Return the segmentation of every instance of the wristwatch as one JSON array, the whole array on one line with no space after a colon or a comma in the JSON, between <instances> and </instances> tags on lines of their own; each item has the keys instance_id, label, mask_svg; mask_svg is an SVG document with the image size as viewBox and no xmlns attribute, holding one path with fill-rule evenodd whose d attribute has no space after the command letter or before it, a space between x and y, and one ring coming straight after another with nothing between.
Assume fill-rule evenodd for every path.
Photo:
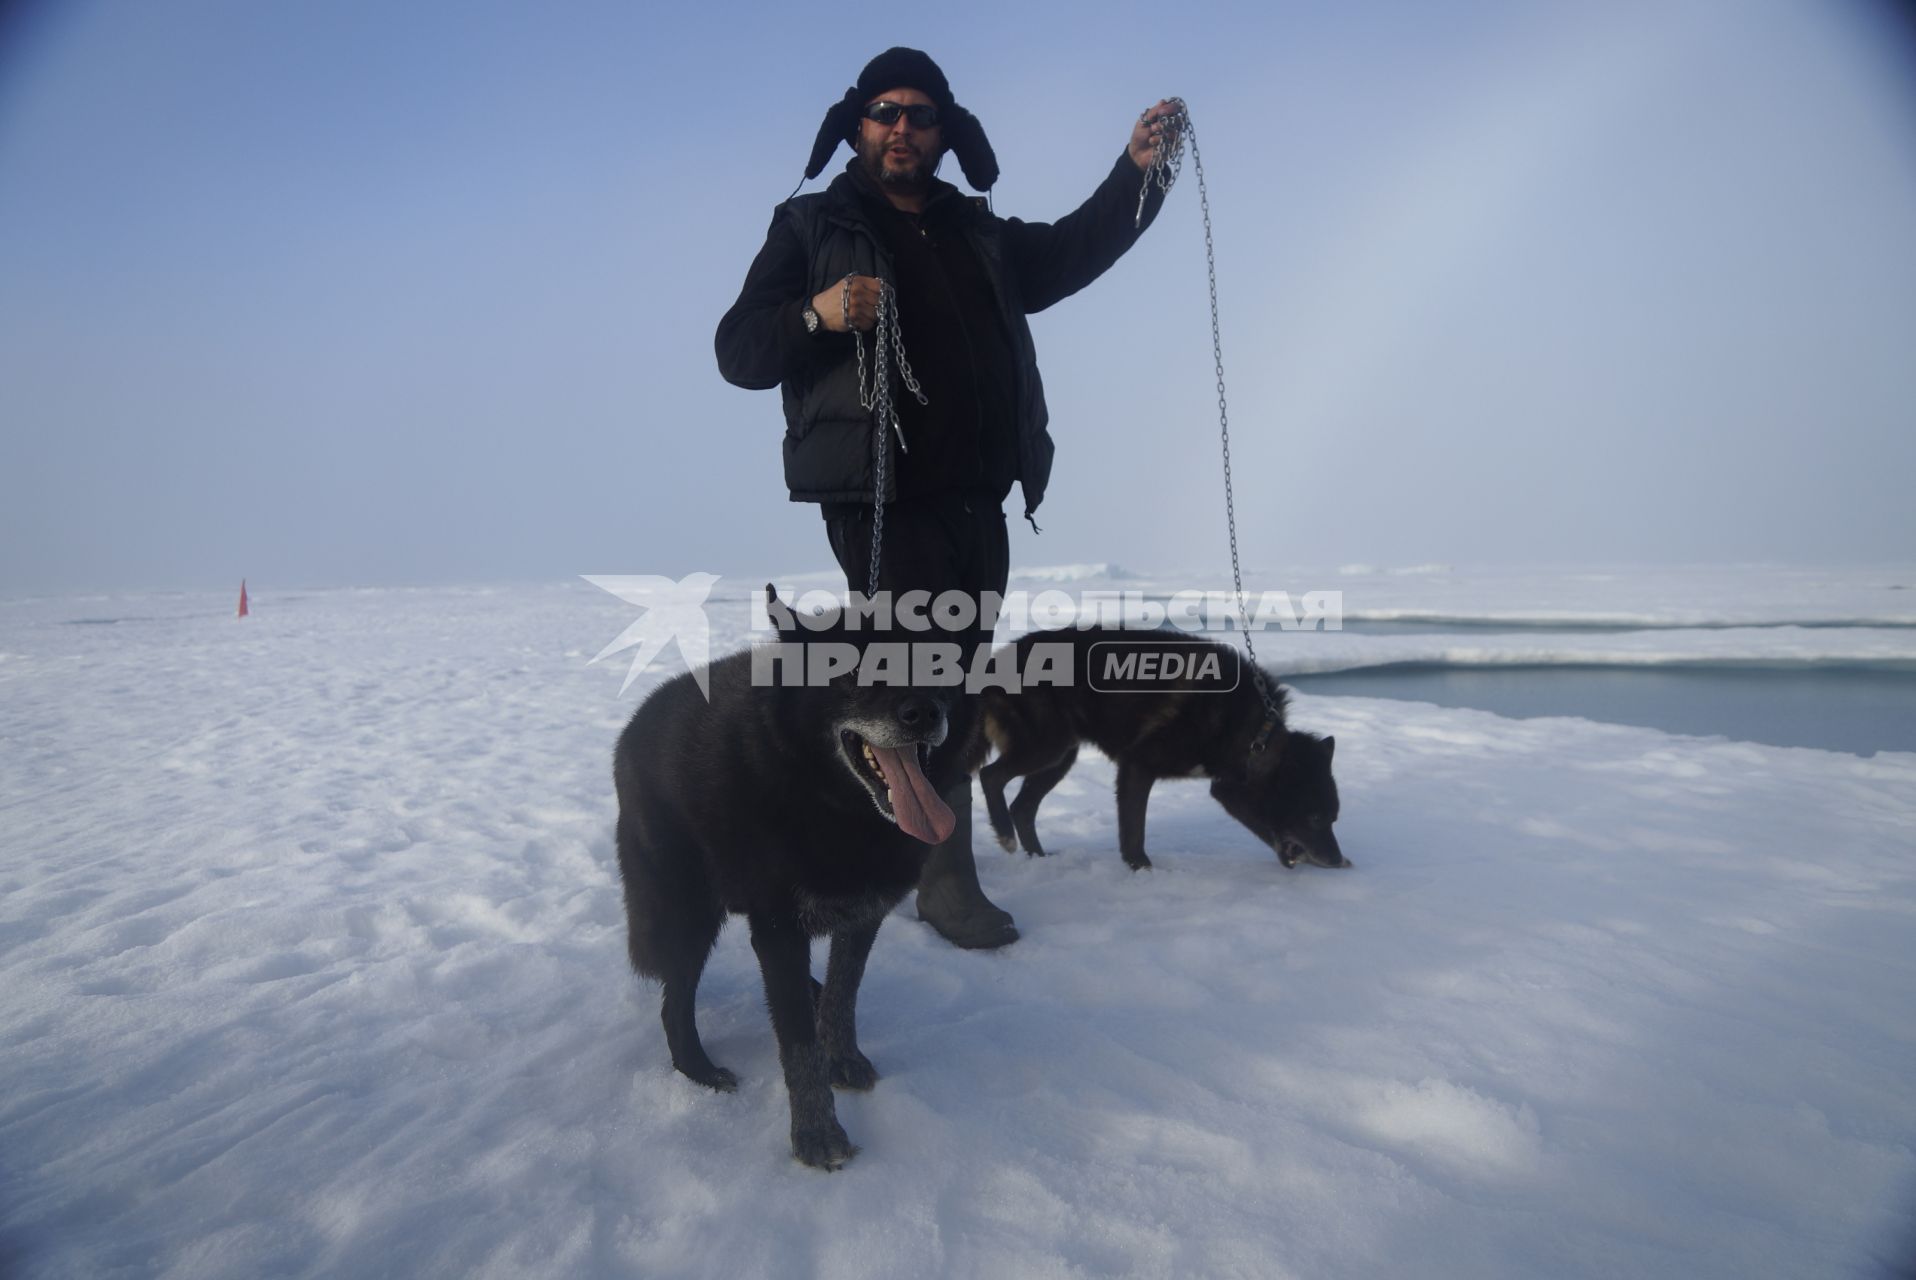
<instances>
[{"instance_id":1,"label":"wristwatch","mask_svg":"<svg viewBox=\"0 0 1916 1280\"><path fill-rule=\"evenodd\" d=\"M821 322L818 313L808 302L802 310L802 315L808 334L814 334L818 331Z\"/></svg>"}]
</instances>

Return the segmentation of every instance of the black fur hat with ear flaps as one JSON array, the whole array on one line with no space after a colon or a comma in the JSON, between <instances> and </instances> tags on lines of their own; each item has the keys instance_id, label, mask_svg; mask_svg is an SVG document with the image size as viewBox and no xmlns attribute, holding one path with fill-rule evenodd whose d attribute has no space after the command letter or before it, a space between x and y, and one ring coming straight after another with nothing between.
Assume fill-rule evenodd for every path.
<instances>
[{"instance_id":1,"label":"black fur hat with ear flaps","mask_svg":"<svg viewBox=\"0 0 1916 1280\"><path fill-rule=\"evenodd\" d=\"M840 143L854 140L862 110L869 101L890 88L915 88L929 96L938 108L944 144L956 156L968 183L977 191L988 191L1000 175L997 161L980 123L970 112L955 103L943 72L927 54L914 49L894 47L872 59L843 98L829 109L820 128L804 176L809 181L821 173Z\"/></svg>"}]
</instances>

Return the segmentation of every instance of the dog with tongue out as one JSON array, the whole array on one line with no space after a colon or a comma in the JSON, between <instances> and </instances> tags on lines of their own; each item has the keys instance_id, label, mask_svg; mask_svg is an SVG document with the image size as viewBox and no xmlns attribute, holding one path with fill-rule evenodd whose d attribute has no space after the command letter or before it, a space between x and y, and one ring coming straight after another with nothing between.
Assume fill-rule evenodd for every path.
<instances>
[{"instance_id":1,"label":"dog with tongue out","mask_svg":"<svg viewBox=\"0 0 1916 1280\"><path fill-rule=\"evenodd\" d=\"M856 1045L856 998L868 955L883 918L914 888L932 848L950 837L958 820L942 797L980 761L982 740L958 686L911 687L875 678L899 665L861 661L878 637L834 615L795 616L767 585L767 608L779 629L779 643L721 658L708 668L709 703L690 673L665 681L640 705L620 737L614 754L618 848L632 968L662 984L661 1019L674 1068L719 1092L736 1089L737 1076L709 1060L696 1029L695 996L702 971L728 914L744 915L759 962L790 1104L792 1152L806 1165L834 1170L856 1153L835 1115L833 1088L871 1089L878 1073ZM824 984L810 977L810 940L831 937Z\"/></svg>"}]
</instances>

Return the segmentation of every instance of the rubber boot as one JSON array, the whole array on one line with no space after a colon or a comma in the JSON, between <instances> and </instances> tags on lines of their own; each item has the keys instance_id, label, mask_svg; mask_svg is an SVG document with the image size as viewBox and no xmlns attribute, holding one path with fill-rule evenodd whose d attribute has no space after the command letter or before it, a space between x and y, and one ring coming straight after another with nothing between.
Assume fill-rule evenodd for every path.
<instances>
[{"instance_id":1,"label":"rubber boot","mask_svg":"<svg viewBox=\"0 0 1916 1280\"><path fill-rule=\"evenodd\" d=\"M917 900L918 917L955 945L967 949L993 949L1013 943L1020 937L1010 915L987 900L978 881L971 843L972 817L972 781L968 776L942 795L957 820L952 836L934 848L919 881Z\"/></svg>"}]
</instances>

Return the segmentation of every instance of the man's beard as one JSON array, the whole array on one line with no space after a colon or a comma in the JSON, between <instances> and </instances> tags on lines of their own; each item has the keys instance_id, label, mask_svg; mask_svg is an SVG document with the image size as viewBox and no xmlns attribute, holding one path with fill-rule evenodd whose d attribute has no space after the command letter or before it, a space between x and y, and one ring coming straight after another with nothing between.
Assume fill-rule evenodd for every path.
<instances>
[{"instance_id":1,"label":"man's beard","mask_svg":"<svg viewBox=\"0 0 1916 1280\"><path fill-rule=\"evenodd\" d=\"M887 159L891 144L888 139L860 147L859 152L860 158L868 174L883 187L907 194L916 194L927 190L942 157L942 150L923 154L918 162L906 168L887 166Z\"/></svg>"}]
</instances>

